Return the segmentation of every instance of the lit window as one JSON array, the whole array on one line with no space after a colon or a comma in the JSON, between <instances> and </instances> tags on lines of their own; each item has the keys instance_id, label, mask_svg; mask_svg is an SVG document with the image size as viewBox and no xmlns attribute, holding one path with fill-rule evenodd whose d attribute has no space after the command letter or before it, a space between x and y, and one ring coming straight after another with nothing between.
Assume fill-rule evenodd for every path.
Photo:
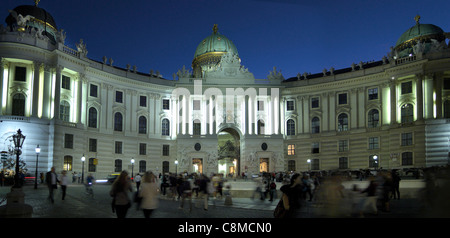
<instances>
[{"instance_id":1,"label":"lit window","mask_svg":"<svg viewBox=\"0 0 450 238\"><path fill-rule=\"evenodd\" d=\"M294 144L290 144L289 146L288 144L288 155L295 155L295 145Z\"/></svg>"}]
</instances>

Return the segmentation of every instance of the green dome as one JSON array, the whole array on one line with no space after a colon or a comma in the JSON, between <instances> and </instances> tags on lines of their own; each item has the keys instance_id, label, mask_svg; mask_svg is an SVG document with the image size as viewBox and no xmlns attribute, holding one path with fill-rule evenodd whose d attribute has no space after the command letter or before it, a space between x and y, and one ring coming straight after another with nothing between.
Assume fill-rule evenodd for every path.
<instances>
[{"instance_id":1,"label":"green dome","mask_svg":"<svg viewBox=\"0 0 450 238\"><path fill-rule=\"evenodd\" d=\"M196 58L207 53L214 52L222 52L224 53L231 52L238 55L238 53L237 49L231 40L230 40L225 36L217 32L217 25L214 25L213 32L210 36L206 37L198 46L193 57Z\"/></svg>"},{"instance_id":2,"label":"green dome","mask_svg":"<svg viewBox=\"0 0 450 238\"><path fill-rule=\"evenodd\" d=\"M216 23L213 28L213 33L209 36L204 39L198 46L195 52L194 57L192 64L193 71L194 77L200 78L204 76L204 72L212 70L219 64L221 59L224 54L230 53L234 54L239 58L237 49L231 40L226 37L218 32Z\"/></svg>"},{"instance_id":3,"label":"green dome","mask_svg":"<svg viewBox=\"0 0 450 238\"><path fill-rule=\"evenodd\" d=\"M407 48L413 45L419 41L429 41L433 39L440 41L445 40L444 32L441 28L435 25L431 24L420 24L419 21L420 17L418 15L415 19L416 21L416 25L410 28L400 36L396 43L395 48L399 50Z\"/></svg>"}]
</instances>

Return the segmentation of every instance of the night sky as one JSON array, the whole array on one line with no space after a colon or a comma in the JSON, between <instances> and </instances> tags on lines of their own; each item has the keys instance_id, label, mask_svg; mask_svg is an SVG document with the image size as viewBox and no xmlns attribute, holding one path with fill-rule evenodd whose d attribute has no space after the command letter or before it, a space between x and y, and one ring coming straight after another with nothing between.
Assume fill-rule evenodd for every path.
<instances>
[{"instance_id":1,"label":"night sky","mask_svg":"<svg viewBox=\"0 0 450 238\"><path fill-rule=\"evenodd\" d=\"M263 0L124 0L41 0L38 6L44 9L54 17L58 28L62 28L67 32L66 45L75 49L79 40L83 39L87 46L89 59L101 61L103 56L114 59L114 65L125 68L127 64L136 65L139 72L147 73L151 70L158 71L167 79L172 79L172 75L184 66L190 68L197 45L205 38L211 34L213 25L218 24L219 32L232 40L238 50L243 65L259 79L266 78L275 65L286 79L305 72L319 73L332 67L336 69L346 68L355 63L381 60L395 44L400 35L415 24L414 17L419 14L421 18L420 22L437 25L446 32L450 32L450 0L433 1L415 0L400 1L390 0L350 0L346 1L324 0L307 1L295 0L281 0L277 1ZM34 5L34 0L2 0L0 7L1 24L6 25L4 20L8 14L8 10L20 5Z\"/></svg>"}]
</instances>

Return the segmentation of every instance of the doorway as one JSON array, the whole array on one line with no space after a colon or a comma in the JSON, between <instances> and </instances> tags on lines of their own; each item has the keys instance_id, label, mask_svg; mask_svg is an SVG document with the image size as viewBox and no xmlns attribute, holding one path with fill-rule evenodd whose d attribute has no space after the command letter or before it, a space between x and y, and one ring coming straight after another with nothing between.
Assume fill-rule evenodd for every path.
<instances>
[{"instance_id":1,"label":"doorway","mask_svg":"<svg viewBox=\"0 0 450 238\"><path fill-rule=\"evenodd\" d=\"M260 171L258 172L268 172L269 170L269 159L267 158L261 158L260 161Z\"/></svg>"},{"instance_id":2,"label":"doorway","mask_svg":"<svg viewBox=\"0 0 450 238\"><path fill-rule=\"evenodd\" d=\"M203 172L203 167L202 158L194 158L193 160L192 158L192 162L193 172L198 174L202 174Z\"/></svg>"}]
</instances>

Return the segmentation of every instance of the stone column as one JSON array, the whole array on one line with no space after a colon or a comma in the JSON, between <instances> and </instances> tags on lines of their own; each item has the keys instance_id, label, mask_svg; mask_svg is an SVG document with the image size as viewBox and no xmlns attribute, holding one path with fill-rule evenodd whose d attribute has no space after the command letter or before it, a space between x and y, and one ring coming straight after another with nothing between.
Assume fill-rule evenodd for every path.
<instances>
[{"instance_id":1,"label":"stone column","mask_svg":"<svg viewBox=\"0 0 450 238\"><path fill-rule=\"evenodd\" d=\"M55 92L54 105L54 113L53 118L59 119L60 105L61 88L62 70L65 68L62 66L56 66L55 88L54 87Z\"/></svg>"},{"instance_id":2,"label":"stone column","mask_svg":"<svg viewBox=\"0 0 450 238\"><path fill-rule=\"evenodd\" d=\"M416 99L417 115L417 119L418 121L423 119L424 118L423 115L424 110L423 109L424 104L423 95L423 75L416 75L416 81L415 79L416 85Z\"/></svg>"},{"instance_id":3,"label":"stone column","mask_svg":"<svg viewBox=\"0 0 450 238\"><path fill-rule=\"evenodd\" d=\"M3 85L4 73L6 62L4 59L4 58L1 57L0 60L0 115L2 115L4 114L3 110L3 106L1 106L5 103L6 105L6 102L3 102L3 89L4 87L8 88L7 87L6 85Z\"/></svg>"},{"instance_id":4,"label":"stone column","mask_svg":"<svg viewBox=\"0 0 450 238\"><path fill-rule=\"evenodd\" d=\"M396 124L397 122L397 100L396 95L397 97L396 88L396 83L394 79L393 79L389 81L390 92L390 96L391 114L391 124Z\"/></svg>"},{"instance_id":5,"label":"stone column","mask_svg":"<svg viewBox=\"0 0 450 238\"><path fill-rule=\"evenodd\" d=\"M41 104L41 102L39 102L39 96L40 92L39 88L40 82L40 75L41 63L39 62L34 62L33 65L34 74L32 86L33 87L32 94L32 105L31 116L34 117L38 117L39 104L40 106Z\"/></svg>"}]
</instances>

